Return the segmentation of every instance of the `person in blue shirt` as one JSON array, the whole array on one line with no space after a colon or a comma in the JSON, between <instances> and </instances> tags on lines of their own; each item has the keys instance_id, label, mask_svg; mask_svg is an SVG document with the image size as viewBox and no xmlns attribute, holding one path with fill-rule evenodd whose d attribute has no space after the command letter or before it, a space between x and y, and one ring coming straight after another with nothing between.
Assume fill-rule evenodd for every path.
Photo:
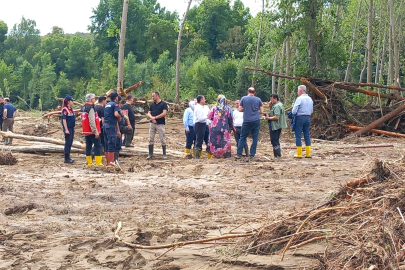
<instances>
[{"instance_id":1,"label":"person in blue shirt","mask_svg":"<svg viewBox=\"0 0 405 270\"><path fill-rule=\"evenodd\" d=\"M195 101L193 100L189 102L189 108L188 108L184 111L183 118L183 124L185 128L186 142L186 144L185 153L189 155L191 154L191 147L196 144L195 143L196 135L194 130L194 126L193 119L194 115Z\"/></svg>"},{"instance_id":2,"label":"person in blue shirt","mask_svg":"<svg viewBox=\"0 0 405 270\"><path fill-rule=\"evenodd\" d=\"M252 86L248 90L248 95L243 97L240 101L240 104L238 108L239 112L243 112L243 121L241 131L241 135L238 142L237 152L236 159L240 159L246 142L247 137L251 131L252 135L252 144L250 148L250 159L255 157L258 139L260 127L260 114L264 114L263 105L261 99L255 96L256 91Z\"/></svg>"},{"instance_id":3,"label":"person in blue shirt","mask_svg":"<svg viewBox=\"0 0 405 270\"><path fill-rule=\"evenodd\" d=\"M74 99L69 95L67 95L62 102L61 121L62 126L65 139L64 154L64 162L67 163L72 163L75 161L70 157L70 153L74 137L75 129L74 131L75 123L75 114L72 108L73 103Z\"/></svg>"},{"instance_id":4,"label":"person in blue shirt","mask_svg":"<svg viewBox=\"0 0 405 270\"><path fill-rule=\"evenodd\" d=\"M18 114L18 110L10 103L10 99L5 97L4 101L3 114L3 124L2 131L9 131L13 132L14 119ZM5 138L4 140L4 144L9 145L13 144L12 143L13 138Z\"/></svg>"},{"instance_id":5,"label":"person in blue shirt","mask_svg":"<svg viewBox=\"0 0 405 270\"><path fill-rule=\"evenodd\" d=\"M106 104L104 112L104 120L103 131L105 142L105 155L107 163L107 166L111 166L114 162L114 154L117 150L117 144L118 146L117 140L121 138L121 135L118 122L121 121L120 108L118 102L118 95L116 91L110 94L111 101Z\"/></svg>"},{"instance_id":6,"label":"person in blue shirt","mask_svg":"<svg viewBox=\"0 0 405 270\"><path fill-rule=\"evenodd\" d=\"M306 92L306 86L301 84L298 88L298 97L294 103L292 111L292 115L295 116L295 124L294 128L296 141L297 151L297 155L294 156L297 158L302 158L302 142L301 140L302 134L303 132L306 146L306 153L305 158L311 158L311 152L310 129L310 117L313 112L313 101Z\"/></svg>"}]
</instances>

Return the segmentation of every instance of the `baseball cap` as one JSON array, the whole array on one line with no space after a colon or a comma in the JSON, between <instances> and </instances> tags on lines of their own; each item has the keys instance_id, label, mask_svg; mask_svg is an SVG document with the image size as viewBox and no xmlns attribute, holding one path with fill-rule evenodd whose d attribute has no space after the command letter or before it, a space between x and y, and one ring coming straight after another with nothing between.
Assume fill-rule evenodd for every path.
<instances>
[{"instance_id":1,"label":"baseball cap","mask_svg":"<svg viewBox=\"0 0 405 270\"><path fill-rule=\"evenodd\" d=\"M75 101L75 99L73 99L70 95L66 95L65 100Z\"/></svg>"},{"instance_id":2,"label":"baseball cap","mask_svg":"<svg viewBox=\"0 0 405 270\"><path fill-rule=\"evenodd\" d=\"M116 92L112 92L110 95L111 100L114 100L118 95L118 93Z\"/></svg>"}]
</instances>

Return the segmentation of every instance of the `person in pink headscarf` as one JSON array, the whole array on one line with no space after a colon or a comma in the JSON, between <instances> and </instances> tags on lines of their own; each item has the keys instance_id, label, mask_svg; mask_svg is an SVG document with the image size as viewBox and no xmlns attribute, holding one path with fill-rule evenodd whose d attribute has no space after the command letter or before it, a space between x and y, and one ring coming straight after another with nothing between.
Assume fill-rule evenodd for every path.
<instances>
[{"instance_id":1,"label":"person in pink headscarf","mask_svg":"<svg viewBox=\"0 0 405 270\"><path fill-rule=\"evenodd\" d=\"M212 155L217 158L226 158L231 157L231 133L234 129L233 120L231 110L227 105L225 95L219 95L217 99L217 106L212 109L208 115L208 119L212 120L209 139L209 148Z\"/></svg>"}]
</instances>

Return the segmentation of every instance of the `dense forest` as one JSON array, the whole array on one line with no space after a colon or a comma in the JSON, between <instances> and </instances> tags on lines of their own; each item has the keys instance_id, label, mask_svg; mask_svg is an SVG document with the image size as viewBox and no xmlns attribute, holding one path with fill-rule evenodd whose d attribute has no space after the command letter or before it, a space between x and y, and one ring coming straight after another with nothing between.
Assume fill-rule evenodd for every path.
<instances>
[{"instance_id":1,"label":"dense forest","mask_svg":"<svg viewBox=\"0 0 405 270\"><path fill-rule=\"evenodd\" d=\"M213 102L218 93L225 94L228 99L240 98L252 83L253 73L242 67L254 65L260 26L261 34L258 66L285 75L320 77L340 81L357 81L399 85L403 83L401 67L405 56L403 48L404 12L403 1L385 0L278 0L265 3L264 12L252 17L249 9L239 0L202 0L189 11L182 34L180 73L180 100L205 94L209 102ZM117 60L123 0L100 0L91 17L90 33L65 34L62 28L55 26L50 34L40 33L34 20L22 17L19 24L10 27L0 20L0 95L7 96L21 109L47 110L58 104L55 98L70 94L82 101L87 92L99 94L116 87L117 75ZM125 53L124 88L141 80L144 84L136 90L135 95L141 97L149 94L153 91L159 91L163 99L173 101L175 97L176 49L180 23L183 15L167 11L155 0L129 0ZM272 92L278 93L287 104L294 99L297 82L268 77L264 74L257 74L255 86L261 98L267 100ZM357 95L347 96L363 103ZM260 0L254 5L262 5Z\"/></svg>"}]
</instances>

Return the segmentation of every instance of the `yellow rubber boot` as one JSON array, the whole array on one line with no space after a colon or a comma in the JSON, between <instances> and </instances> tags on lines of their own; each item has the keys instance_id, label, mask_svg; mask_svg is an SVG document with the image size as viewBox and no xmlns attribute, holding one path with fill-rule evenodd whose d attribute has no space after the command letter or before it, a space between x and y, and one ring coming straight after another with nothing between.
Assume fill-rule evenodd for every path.
<instances>
[{"instance_id":1,"label":"yellow rubber boot","mask_svg":"<svg viewBox=\"0 0 405 270\"><path fill-rule=\"evenodd\" d=\"M94 166L94 165L92 161L92 156L86 156L87 164L89 166Z\"/></svg>"},{"instance_id":2,"label":"yellow rubber boot","mask_svg":"<svg viewBox=\"0 0 405 270\"><path fill-rule=\"evenodd\" d=\"M95 156L96 165L99 166L103 166L102 160L102 156Z\"/></svg>"},{"instance_id":3,"label":"yellow rubber boot","mask_svg":"<svg viewBox=\"0 0 405 270\"><path fill-rule=\"evenodd\" d=\"M192 151L192 156L195 157L195 148L193 148Z\"/></svg>"},{"instance_id":4,"label":"yellow rubber boot","mask_svg":"<svg viewBox=\"0 0 405 270\"><path fill-rule=\"evenodd\" d=\"M186 154L190 154L191 150L192 149L185 148L185 152Z\"/></svg>"},{"instance_id":5,"label":"yellow rubber boot","mask_svg":"<svg viewBox=\"0 0 405 270\"><path fill-rule=\"evenodd\" d=\"M200 155L200 159L204 158L203 157L203 151L201 151Z\"/></svg>"},{"instance_id":6,"label":"yellow rubber boot","mask_svg":"<svg viewBox=\"0 0 405 270\"><path fill-rule=\"evenodd\" d=\"M212 159L213 156L211 155L213 154L207 153L207 155L208 159Z\"/></svg>"},{"instance_id":7,"label":"yellow rubber boot","mask_svg":"<svg viewBox=\"0 0 405 270\"><path fill-rule=\"evenodd\" d=\"M296 158L302 158L302 146L297 146L297 155L293 156Z\"/></svg>"},{"instance_id":8,"label":"yellow rubber boot","mask_svg":"<svg viewBox=\"0 0 405 270\"><path fill-rule=\"evenodd\" d=\"M306 153L305 158L312 158L311 153L311 146L307 146L305 147Z\"/></svg>"}]
</instances>

